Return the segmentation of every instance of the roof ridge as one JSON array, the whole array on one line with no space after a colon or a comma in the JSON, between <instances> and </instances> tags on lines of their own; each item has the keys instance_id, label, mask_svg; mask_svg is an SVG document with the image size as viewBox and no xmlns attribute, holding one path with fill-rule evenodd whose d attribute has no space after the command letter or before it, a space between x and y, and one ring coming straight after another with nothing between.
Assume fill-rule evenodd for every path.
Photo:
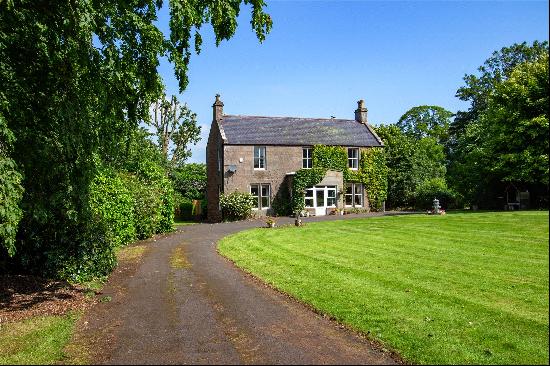
<instances>
[{"instance_id":1,"label":"roof ridge","mask_svg":"<svg viewBox=\"0 0 550 366\"><path fill-rule=\"evenodd\" d=\"M283 118L290 119L299 119L320 120L325 120L344 121L349 121L358 122L353 119L338 118L334 118L312 117L307 117L285 116L269 116L247 115L242 115L224 114L223 117L240 117L261 118L274 118L285 119Z\"/></svg>"}]
</instances>

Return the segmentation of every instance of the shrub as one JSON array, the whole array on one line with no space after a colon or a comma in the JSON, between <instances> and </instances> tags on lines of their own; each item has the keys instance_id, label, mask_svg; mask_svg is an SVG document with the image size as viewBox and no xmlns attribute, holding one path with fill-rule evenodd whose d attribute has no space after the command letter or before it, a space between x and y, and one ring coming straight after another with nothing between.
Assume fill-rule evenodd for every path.
<instances>
[{"instance_id":1,"label":"shrub","mask_svg":"<svg viewBox=\"0 0 550 366\"><path fill-rule=\"evenodd\" d=\"M255 201L252 195L248 193L235 192L228 194L222 194L220 198L220 203L224 219L229 220L241 220L246 219L250 217L252 213L252 209Z\"/></svg>"},{"instance_id":2,"label":"shrub","mask_svg":"<svg viewBox=\"0 0 550 366\"><path fill-rule=\"evenodd\" d=\"M428 209L433 207L433 199L436 198L438 199L442 208L447 209L456 205L457 195L454 191L448 188L444 178L432 178L421 183L418 187L415 193L415 208L420 209Z\"/></svg>"},{"instance_id":3,"label":"shrub","mask_svg":"<svg viewBox=\"0 0 550 366\"><path fill-rule=\"evenodd\" d=\"M117 238L113 236L113 231L109 229L105 222L100 221L98 215L81 229L82 234L76 235L79 244L69 248L59 245L47 253L48 260L46 264L50 274L56 277L64 279L74 283L79 283L105 277L113 270L117 263L115 250L116 246Z\"/></svg>"},{"instance_id":4,"label":"shrub","mask_svg":"<svg viewBox=\"0 0 550 366\"><path fill-rule=\"evenodd\" d=\"M127 177L134 199L135 223L138 237L144 239L156 233L172 231L174 218L174 193L172 182L168 179L166 171L165 160L161 153L148 138L148 134L144 129L135 133L130 143L128 154L123 161L118 162L121 169L128 172Z\"/></svg>"},{"instance_id":5,"label":"shrub","mask_svg":"<svg viewBox=\"0 0 550 366\"><path fill-rule=\"evenodd\" d=\"M123 174L124 181L132 195L133 209L133 218L137 239L145 239L155 234L161 220L161 208L162 202L161 197L161 192L155 186L146 184L142 179L132 174Z\"/></svg>"},{"instance_id":6,"label":"shrub","mask_svg":"<svg viewBox=\"0 0 550 366\"><path fill-rule=\"evenodd\" d=\"M193 218L193 204L192 200L188 198L183 196L177 191L175 201L175 215L178 219L183 220L189 220Z\"/></svg>"},{"instance_id":7,"label":"shrub","mask_svg":"<svg viewBox=\"0 0 550 366\"><path fill-rule=\"evenodd\" d=\"M160 211L160 220L156 229L156 233L168 232L173 230L174 216L174 191L171 183L169 179L163 176L159 183L159 188L161 204Z\"/></svg>"},{"instance_id":8,"label":"shrub","mask_svg":"<svg viewBox=\"0 0 550 366\"><path fill-rule=\"evenodd\" d=\"M173 183L175 191L179 193L183 196L191 200L195 199L199 200L205 197L206 184L207 180L206 171L206 164L191 163L174 169L170 174L170 178Z\"/></svg>"},{"instance_id":9,"label":"shrub","mask_svg":"<svg viewBox=\"0 0 550 366\"><path fill-rule=\"evenodd\" d=\"M106 231L106 236L113 241L112 246L117 247L123 245L135 239L136 235L133 212L134 208L133 197L130 191L125 185L122 179L111 169L105 168L101 168L96 176L92 181L90 188L89 202L92 214L95 216L95 221L103 223Z\"/></svg>"}]
</instances>

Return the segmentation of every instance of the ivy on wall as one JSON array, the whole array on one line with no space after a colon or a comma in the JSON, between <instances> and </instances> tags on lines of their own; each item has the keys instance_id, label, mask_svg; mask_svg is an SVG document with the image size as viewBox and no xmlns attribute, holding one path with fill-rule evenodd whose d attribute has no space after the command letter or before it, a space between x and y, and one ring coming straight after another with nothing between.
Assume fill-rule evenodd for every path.
<instances>
[{"instance_id":1,"label":"ivy on wall","mask_svg":"<svg viewBox=\"0 0 550 366\"><path fill-rule=\"evenodd\" d=\"M292 184L292 211L300 211L304 209L304 204L305 190L321 182L325 175L327 170L343 171L344 182L359 182L363 184L367 194L371 208L376 210L380 209L387 196L387 175L388 171L383 150L376 148L372 148L361 152L360 165L358 170L350 170L348 167L348 156L346 147L337 146L315 145L313 149L312 157L313 169L301 169L296 172Z\"/></svg>"},{"instance_id":2,"label":"ivy on wall","mask_svg":"<svg viewBox=\"0 0 550 366\"><path fill-rule=\"evenodd\" d=\"M340 171L345 172L348 168L348 156L346 147L337 146L315 145L313 149L312 155L312 159L313 167L321 167L330 170Z\"/></svg>"},{"instance_id":3,"label":"ivy on wall","mask_svg":"<svg viewBox=\"0 0 550 366\"><path fill-rule=\"evenodd\" d=\"M374 148L365 150L361 153L360 166L360 180L366 190L371 208L379 210L387 197L387 183L388 169L386 163L385 155L383 149Z\"/></svg>"}]
</instances>

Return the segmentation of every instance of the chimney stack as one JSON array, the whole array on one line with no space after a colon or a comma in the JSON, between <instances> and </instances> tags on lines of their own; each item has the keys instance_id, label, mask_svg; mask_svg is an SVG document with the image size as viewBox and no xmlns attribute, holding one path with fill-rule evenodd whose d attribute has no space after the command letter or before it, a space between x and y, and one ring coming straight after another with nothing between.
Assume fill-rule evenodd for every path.
<instances>
[{"instance_id":1,"label":"chimney stack","mask_svg":"<svg viewBox=\"0 0 550 366\"><path fill-rule=\"evenodd\" d=\"M218 121L222 119L223 115L223 106L224 106L223 102L219 99L221 95L217 94L215 95L216 99L212 107L213 107L213 121Z\"/></svg>"},{"instance_id":2,"label":"chimney stack","mask_svg":"<svg viewBox=\"0 0 550 366\"><path fill-rule=\"evenodd\" d=\"M367 115L368 111L366 107L364 105L364 100L360 99L357 103L358 103L358 107L355 111L355 120L361 123L366 124L368 123L368 120Z\"/></svg>"}]
</instances>

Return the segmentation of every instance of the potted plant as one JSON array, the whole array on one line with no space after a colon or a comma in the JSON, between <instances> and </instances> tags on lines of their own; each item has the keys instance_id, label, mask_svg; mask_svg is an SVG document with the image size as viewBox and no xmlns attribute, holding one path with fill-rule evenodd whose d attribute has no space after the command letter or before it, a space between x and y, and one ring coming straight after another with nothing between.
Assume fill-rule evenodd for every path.
<instances>
[{"instance_id":1,"label":"potted plant","mask_svg":"<svg viewBox=\"0 0 550 366\"><path fill-rule=\"evenodd\" d=\"M276 222L273 218L269 217L268 217L266 221L267 226L268 228L272 228L275 227L276 223Z\"/></svg>"},{"instance_id":2,"label":"potted plant","mask_svg":"<svg viewBox=\"0 0 550 366\"><path fill-rule=\"evenodd\" d=\"M295 212L295 226L301 226L302 224L301 216L301 212L299 210Z\"/></svg>"}]
</instances>

